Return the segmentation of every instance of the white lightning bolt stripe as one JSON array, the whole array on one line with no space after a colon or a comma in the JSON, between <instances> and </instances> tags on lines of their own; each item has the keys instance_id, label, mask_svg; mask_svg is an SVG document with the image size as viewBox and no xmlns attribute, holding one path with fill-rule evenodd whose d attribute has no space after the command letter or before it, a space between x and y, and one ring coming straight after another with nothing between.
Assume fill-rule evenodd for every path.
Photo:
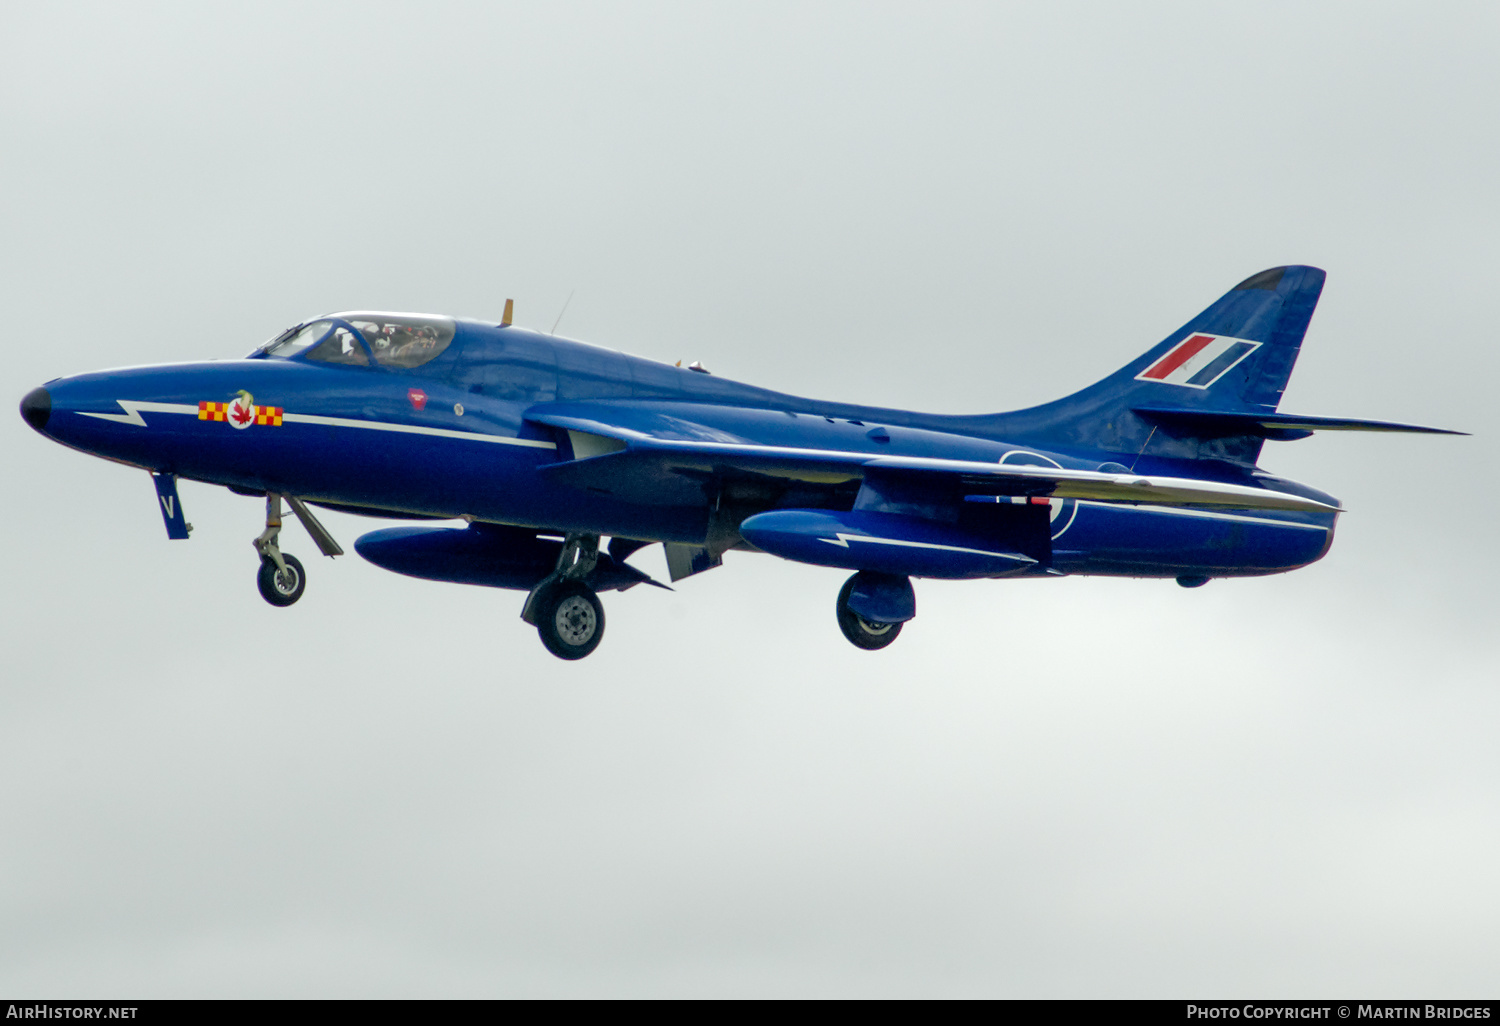
<instances>
[{"instance_id":1,"label":"white lightning bolt stripe","mask_svg":"<svg viewBox=\"0 0 1500 1026\"><path fill-rule=\"evenodd\" d=\"M117 404L127 412L120 414L96 413L77 411L80 415L123 424L146 427L146 422L140 415L140 411L162 413L187 414L198 415L198 405L126 400L118 399Z\"/></svg>"},{"instance_id":2,"label":"white lightning bolt stripe","mask_svg":"<svg viewBox=\"0 0 1500 1026\"><path fill-rule=\"evenodd\" d=\"M1035 563L1033 559L1018 554L1000 553L957 546L904 540L882 538L838 532L835 539L819 538L820 541L847 549L849 541L955 552L985 556L1015 562Z\"/></svg>"},{"instance_id":3,"label":"white lightning bolt stripe","mask_svg":"<svg viewBox=\"0 0 1500 1026\"><path fill-rule=\"evenodd\" d=\"M314 415L284 413L283 423L303 423L381 431L417 434L457 439L556 450L556 443L547 441L420 426Z\"/></svg>"},{"instance_id":4,"label":"white lightning bolt stripe","mask_svg":"<svg viewBox=\"0 0 1500 1026\"><path fill-rule=\"evenodd\" d=\"M1211 511L1149 505L1139 505L1123 506L1118 504L1085 500L1078 500L1078 505L1097 507L1113 510L1125 510L1229 521L1249 523L1260 525L1322 531L1327 531L1328 528L1318 525Z\"/></svg>"},{"instance_id":5,"label":"white lightning bolt stripe","mask_svg":"<svg viewBox=\"0 0 1500 1026\"><path fill-rule=\"evenodd\" d=\"M301 423L423 435L489 443L556 450L556 442L421 426L304 414L285 413L282 423ZM127 412L118 414L77 411L80 415L133 426L148 427L140 412L179 414L197 416L200 408L196 405L116 399L116 403Z\"/></svg>"}]
</instances>

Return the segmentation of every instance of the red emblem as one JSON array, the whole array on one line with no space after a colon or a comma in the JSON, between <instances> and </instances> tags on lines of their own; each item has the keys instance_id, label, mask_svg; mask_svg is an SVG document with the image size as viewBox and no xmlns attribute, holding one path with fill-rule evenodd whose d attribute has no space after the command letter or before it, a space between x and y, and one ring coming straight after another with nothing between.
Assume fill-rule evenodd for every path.
<instances>
[{"instance_id":1,"label":"red emblem","mask_svg":"<svg viewBox=\"0 0 1500 1026\"><path fill-rule=\"evenodd\" d=\"M413 388L408 390L408 397L415 410L420 411L424 409L428 398L427 394L422 390L418 388Z\"/></svg>"},{"instance_id":2,"label":"red emblem","mask_svg":"<svg viewBox=\"0 0 1500 1026\"><path fill-rule=\"evenodd\" d=\"M255 421L256 413L256 406L250 393L244 390L240 390L237 397L228 404L226 412L228 421L233 428L242 430L249 427Z\"/></svg>"}]
</instances>

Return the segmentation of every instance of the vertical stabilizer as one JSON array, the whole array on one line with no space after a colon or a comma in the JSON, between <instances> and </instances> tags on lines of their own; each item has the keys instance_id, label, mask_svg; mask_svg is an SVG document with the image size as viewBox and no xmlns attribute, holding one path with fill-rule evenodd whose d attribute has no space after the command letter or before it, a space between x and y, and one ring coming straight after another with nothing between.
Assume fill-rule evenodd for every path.
<instances>
[{"instance_id":1,"label":"vertical stabilizer","mask_svg":"<svg viewBox=\"0 0 1500 1026\"><path fill-rule=\"evenodd\" d=\"M1106 378L1070 396L1042 406L989 418L985 427L1005 437L1041 445L1102 449L1136 457L1142 453L1192 459L1221 459L1253 465L1264 439L1260 435L1197 436L1189 428L1170 426L1133 411L1151 407L1208 412L1267 413L1277 410L1324 283L1325 273L1316 267L1296 265L1273 268L1249 277L1156 346Z\"/></svg>"}]
</instances>

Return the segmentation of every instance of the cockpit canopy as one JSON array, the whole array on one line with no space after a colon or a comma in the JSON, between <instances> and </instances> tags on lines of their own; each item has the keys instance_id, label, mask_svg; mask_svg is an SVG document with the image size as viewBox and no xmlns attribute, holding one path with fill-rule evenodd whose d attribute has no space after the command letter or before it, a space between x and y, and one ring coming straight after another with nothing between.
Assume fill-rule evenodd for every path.
<instances>
[{"instance_id":1,"label":"cockpit canopy","mask_svg":"<svg viewBox=\"0 0 1500 1026\"><path fill-rule=\"evenodd\" d=\"M376 365L392 369L411 369L427 363L446 350L454 338L456 322L446 317L415 314L350 312L330 315L288 330L264 346L262 351L267 357L300 359L316 362L354 366Z\"/></svg>"}]
</instances>

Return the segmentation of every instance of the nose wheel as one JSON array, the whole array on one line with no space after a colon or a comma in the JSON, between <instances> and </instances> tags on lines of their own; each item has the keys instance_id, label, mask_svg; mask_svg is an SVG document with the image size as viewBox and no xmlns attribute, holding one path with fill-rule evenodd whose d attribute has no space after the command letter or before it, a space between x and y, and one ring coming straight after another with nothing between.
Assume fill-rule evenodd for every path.
<instances>
[{"instance_id":1,"label":"nose wheel","mask_svg":"<svg viewBox=\"0 0 1500 1026\"><path fill-rule=\"evenodd\" d=\"M284 607L295 603L303 594L306 584L305 570L299 560L290 554L280 553L281 565L268 558L263 559L257 575L257 586L263 598L273 606Z\"/></svg>"},{"instance_id":2,"label":"nose wheel","mask_svg":"<svg viewBox=\"0 0 1500 1026\"><path fill-rule=\"evenodd\" d=\"M306 586L306 575L301 563L294 556L280 552L278 540L282 524L281 495L269 492L266 497L266 528L252 543L262 559L257 578L258 588L263 598L273 606L282 607L290 606L301 598Z\"/></svg>"}]
</instances>

